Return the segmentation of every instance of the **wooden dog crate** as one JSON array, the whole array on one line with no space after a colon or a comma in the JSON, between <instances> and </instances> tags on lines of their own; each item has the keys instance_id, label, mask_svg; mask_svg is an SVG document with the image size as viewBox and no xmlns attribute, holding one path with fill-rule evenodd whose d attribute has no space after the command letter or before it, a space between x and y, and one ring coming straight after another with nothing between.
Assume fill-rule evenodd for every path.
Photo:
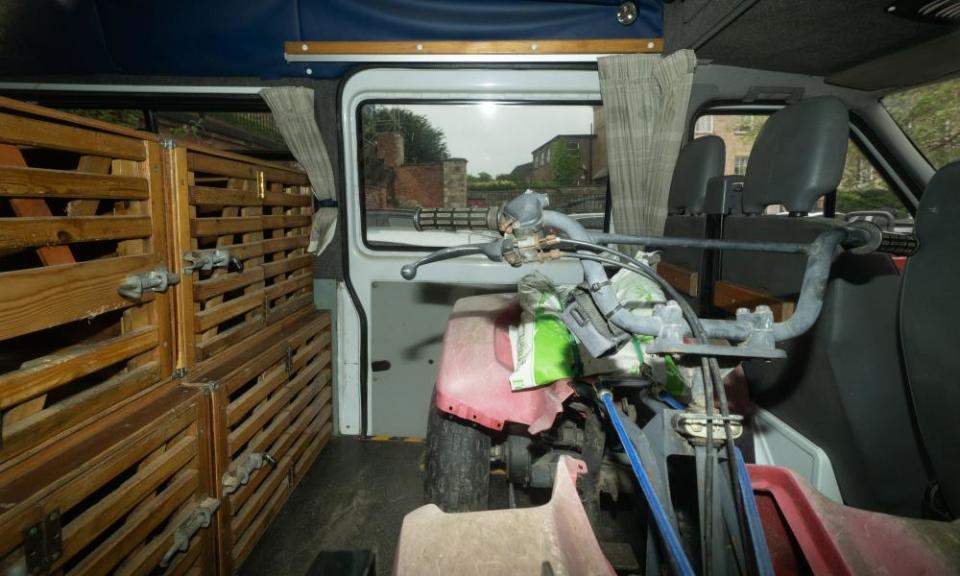
<instances>
[{"instance_id":1,"label":"wooden dog crate","mask_svg":"<svg viewBox=\"0 0 960 576\"><path fill-rule=\"evenodd\" d=\"M312 210L312 196L305 173L287 167L192 144L176 147L168 152L169 175L173 183L174 235L175 270L182 273L182 285L177 288L181 367L192 368L205 362L216 362L216 357L286 315L312 303L312 256L307 253ZM190 269L190 258L208 265L200 269Z\"/></svg>"},{"instance_id":2,"label":"wooden dog crate","mask_svg":"<svg viewBox=\"0 0 960 576\"><path fill-rule=\"evenodd\" d=\"M0 572L7 574L57 573L62 574L214 574L216 563L214 541L218 504L211 487L209 440L209 404L199 390L177 387L168 380L45 449L0 464L0 502L5 503L0 515Z\"/></svg>"},{"instance_id":3,"label":"wooden dog crate","mask_svg":"<svg viewBox=\"0 0 960 576\"><path fill-rule=\"evenodd\" d=\"M108 408L170 376L172 368L170 305L167 294L146 292L137 298L137 283L151 280L145 274L156 270L155 281L166 280L167 249L162 187L161 153L156 136L6 99L0 99L0 410L2 414L0 462L4 462L99 414ZM127 296L120 295L125 283Z\"/></svg>"},{"instance_id":4,"label":"wooden dog crate","mask_svg":"<svg viewBox=\"0 0 960 576\"><path fill-rule=\"evenodd\" d=\"M213 402L214 466L222 508L222 521L220 533L221 574L234 574L331 435L331 327L329 313L305 309L285 317L229 351L227 361L219 363L209 371L195 375L210 388Z\"/></svg>"}]
</instances>

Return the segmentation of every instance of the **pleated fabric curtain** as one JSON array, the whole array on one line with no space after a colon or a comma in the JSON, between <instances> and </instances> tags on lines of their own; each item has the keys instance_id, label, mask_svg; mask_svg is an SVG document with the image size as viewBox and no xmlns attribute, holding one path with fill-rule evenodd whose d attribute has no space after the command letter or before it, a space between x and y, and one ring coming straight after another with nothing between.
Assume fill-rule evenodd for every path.
<instances>
[{"instance_id":1,"label":"pleated fabric curtain","mask_svg":"<svg viewBox=\"0 0 960 576\"><path fill-rule=\"evenodd\" d=\"M316 197L320 202L334 200L336 195L334 172L315 117L314 91L308 87L284 86L262 89L260 94L270 109L275 123L291 153L307 174ZM331 241L335 232L338 212L336 207L320 206L314 212L308 251L315 254L321 253Z\"/></svg>"},{"instance_id":2,"label":"pleated fabric curtain","mask_svg":"<svg viewBox=\"0 0 960 576\"><path fill-rule=\"evenodd\" d=\"M682 50L665 57L658 55L619 55L600 58L598 62L606 130L607 158L611 192L613 223L617 233L645 235L661 235L664 229L670 183L683 138L686 115L692 88L696 59L694 51Z\"/></svg>"}]
</instances>

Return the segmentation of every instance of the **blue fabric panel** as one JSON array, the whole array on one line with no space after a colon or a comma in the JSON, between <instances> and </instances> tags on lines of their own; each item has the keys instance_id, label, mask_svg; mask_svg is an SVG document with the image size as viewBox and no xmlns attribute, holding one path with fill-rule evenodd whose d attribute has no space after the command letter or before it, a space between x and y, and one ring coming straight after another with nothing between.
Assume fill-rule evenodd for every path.
<instances>
[{"instance_id":1,"label":"blue fabric panel","mask_svg":"<svg viewBox=\"0 0 960 576\"><path fill-rule=\"evenodd\" d=\"M0 61L0 76L23 76L113 74L161 76L292 77L303 76L308 65L283 61L283 42L292 40L462 40L645 38L662 36L662 6L660 0L636 0L641 15L631 27L616 22L617 0L167 0L7 0L0 12L0 46L8 56ZM315 78L341 75L345 65L309 65Z\"/></svg>"}]
</instances>

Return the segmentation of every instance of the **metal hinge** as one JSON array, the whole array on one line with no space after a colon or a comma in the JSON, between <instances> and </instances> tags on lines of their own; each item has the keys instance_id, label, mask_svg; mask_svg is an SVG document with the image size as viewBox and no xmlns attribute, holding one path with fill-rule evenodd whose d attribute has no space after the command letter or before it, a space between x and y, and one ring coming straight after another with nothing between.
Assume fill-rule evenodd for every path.
<instances>
[{"instance_id":1,"label":"metal hinge","mask_svg":"<svg viewBox=\"0 0 960 576\"><path fill-rule=\"evenodd\" d=\"M142 302L145 292L154 292L161 293L166 291L169 286L178 284L180 281L180 274L171 273L163 266L156 267L156 269L136 274L128 275L118 288L118 293L123 297L134 302Z\"/></svg>"},{"instance_id":2,"label":"metal hinge","mask_svg":"<svg viewBox=\"0 0 960 576\"><path fill-rule=\"evenodd\" d=\"M243 263L237 258L231 256L228 250L219 248L210 250L190 251L183 253L183 259L190 264L184 267L183 272L187 275L199 270L208 271L218 268L227 268L232 271L243 271Z\"/></svg>"},{"instance_id":3,"label":"metal hinge","mask_svg":"<svg viewBox=\"0 0 960 576\"><path fill-rule=\"evenodd\" d=\"M162 558L159 564L160 568L164 569L168 567L175 556L188 550L191 539L202 528L206 528L210 526L213 516L220 507L219 500L212 498L205 498L191 514L174 532L174 541Z\"/></svg>"},{"instance_id":4,"label":"metal hinge","mask_svg":"<svg viewBox=\"0 0 960 576\"><path fill-rule=\"evenodd\" d=\"M261 453L251 453L242 460L237 463L233 471L225 473L222 479L222 486L224 494L232 494L242 486L247 484L252 476L253 472L262 468L264 464L276 465L276 460L267 452Z\"/></svg>"},{"instance_id":5,"label":"metal hinge","mask_svg":"<svg viewBox=\"0 0 960 576\"><path fill-rule=\"evenodd\" d=\"M159 142L160 147L167 150L171 150L175 148L177 144L175 139L171 138L162 138Z\"/></svg>"},{"instance_id":6,"label":"metal hinge","mask_svg":"<svg viewBox=\"0 0 960 576\"><path fill-rule=\"evenodd\" d=\"M60 513L59 508L47 513L40 522L23 530L23 542L27 572L31 574L40 574L48 572L52 566L62 556L62 547Z\"/></svg>"},{"instance_id":7,"label":"metal hinge","mask_svg":"<svg viewBox=\"0 0 960 576\"><path fill-rule=\"evenodd\" d=\"M257 171L257 186L258 196L261 200L265 198L266 192L266 186L265 175L263 171Z\"/></svg>"}]
</instances>

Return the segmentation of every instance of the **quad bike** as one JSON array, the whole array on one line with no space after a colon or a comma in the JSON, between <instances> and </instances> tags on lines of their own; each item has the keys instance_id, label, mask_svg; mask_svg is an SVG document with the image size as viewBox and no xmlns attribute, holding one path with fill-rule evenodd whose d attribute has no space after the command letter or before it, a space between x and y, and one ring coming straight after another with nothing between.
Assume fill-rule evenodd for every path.
<instances>
[{"instance_id":1,"label":"quad bike","mask_svg":"<svg viewBox=\"0 0 960 576\"><path fill-rule=\"evenodd\" d=\"M633 236L590 233L574 219L548 209L545 195L529 192L496 209L421 209L415 216L416 229L491 230L502 236L494 241L441 249L403 267L402 277L413 280L420 265L475 254L515 266L569 257L581 261L584 278L562 310L564 325L595 358L614 353L632 336L645 336L650 371L633 378L584 377L514 393L508 381L513 365L508 328L519 321L520 308L514 295L478 296L458 301L448 322L429 421L425 495L447 513L487 509L491 461L501 463L510 482L523 487L550 488L567 455L582 461L586 468L576 487L588 517L596 524L602 500L630 491L643 496L638 507L646 529L637 548L648 575L667 569L678 574L773 574L773 565L744 460L736 443L744 428L740 415L732 414L721 375L746 358L784 358L776 343L805 333L818 318L832 260L841 249L861 252L904 250L904 236L887 234L869 222L853 222L829 228L810 244L771 243ZM806 254L808 260L795 314L785 321L775 322L770 308L740 309L733 320L699 319L685 300L648 265L615 250L613 244ZM647 315L634 314L618 300L604 267L622 268L657 282L667 299ZM668 356L677 365L684 389L667 395L656 365Z\"/></svg>"}]
</instances>

